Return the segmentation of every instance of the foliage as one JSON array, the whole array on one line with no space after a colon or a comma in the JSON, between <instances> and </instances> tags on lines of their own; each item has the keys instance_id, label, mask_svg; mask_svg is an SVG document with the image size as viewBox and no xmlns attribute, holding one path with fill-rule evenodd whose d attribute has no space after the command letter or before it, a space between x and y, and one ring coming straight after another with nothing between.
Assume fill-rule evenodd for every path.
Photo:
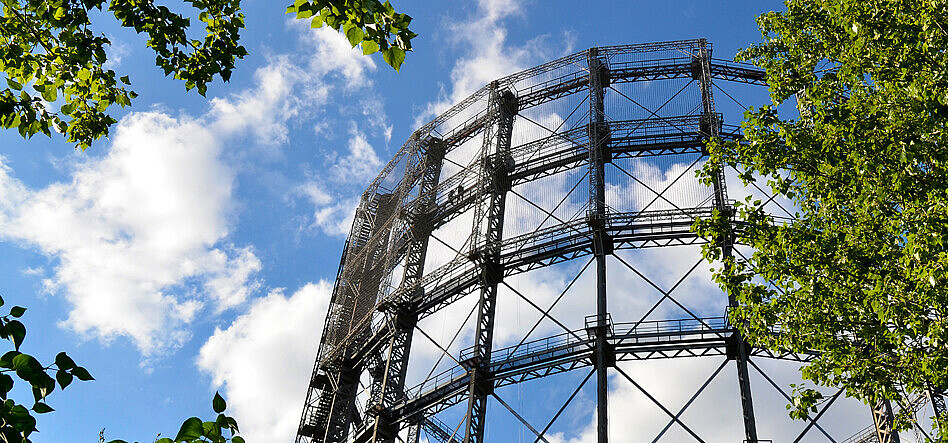
<instances>
[{"instance_id":1,"label":"foliage","mask_svg":"<svg viewBox=\"0 0 948 443\"><path fill-rule=\"evenodd\" d=\"M36 431L36 420L32 413L44 414L55 410L46 403L46 399L56 388L57 382L63 390L76 379L83 381L94 380L86 369L77 365L64 351L57 354L52 365L44 366L34 357L19 350L26 336L26 327L18 320L25 312L25 308L14 306L7 315L0 317L0 338L11 341L14 349L7 352L0 357L0 397L3 401L0 405L0 440L8 442L19 442L30 443L29 436ZM9 397L15 381L11 374L28 383L32 389L33 401L32 407L28 408ZM0 297L0 307L4 302Z\"/></svg>"},{"instance_id":2,"label":"foliage","mask_svg":"<svg viewBox=\"0 0 948 443\"><path fill-rule=\"evenodd\" d=\"M710 143L711 159L701 174L709 181L720 163L737 169L744 184L766 181L776 194L792 201L796 212L793 222L778 221L764 211L764 202L748 199L737 204L735 216L745 226L736 233L729 232L726 213L696 224L697 231L716 240L704 250L708 259L720 259L728 239L754 247L752 256L729 259L714 274L720 285L739 299L740 307L732 311L732 320L751 343L787 351L821 350L820 356L802 369L803 377L820 385L844 387L846 394L871 403L885 397L903 406L929 386L948 387L948 130L948 4L942 0L787 0L785 12L770 12L758 18L764 41L741 52L739 57L766 69L773 104L746 112L743 143ZM798 391L795 415L800 417L821 398L813 391ZM778 115L777 106L796 99L800 118L788 119Z\"/></svg>"},{"instance_id":3,"label":"foliage","mask_svg":"<svg viewBox=\"0 0 948 443\"><path fill-rule=\"evenodd\" d=\"M408 27L412 19L409 15L396 12L388 0L384 4L377 0L296 0L287 9L287 13L295 13L297 19L311 19L311 27L316 28L326 25L344 34L353 47L360 44L364 55L369 55L381 51L384 61L398 71L405 58L406 52L411 50L411 39L417 36Z\"/></svg>"},{"instance_id":4,"label":"foliage","mask_svg":"<svg viewBox=\"0 0 948 443\"><path fill-rule=\"evenodd\" d=\"M237 435L238 427L236 420L222 413L226 408L226 401L216 392L212 402L213 411L218 414L214 421L203 421L197 417L191 417L184 421L174 439L168 438L156 438L155 443L225 443L229 441L233 443L245 443L244 439ZM107 443L128 443L123 440L112 440ZM232 437L225 437L225 430L229 432ZM100 441L104 441L103 433L100 433Z\"/></svg>"},{"instance_id":5,"label":"foliage","mask_svg":"<svg viewBox=\"0 0 948 443\"><path fill-rule=\"evenodd\" d=\"M148 35L147 45L156 53L156 63L165 73L183 81L187 90L195 88L203 95L209 82L219 75L226 82L229 78L237 60L248 54L238 43L240 29L244 27L244 17L239 11L239 0L186 0L199 11L198 18L204 25L204 40L189 38L188 31L193 32L190 19L150 0L85 0L2 0L3 14L0 18L0 67L5 75L6 88L0 91L0 124L5 128L16 128L25 138L40 133L50 136L52 130L64 134L68 141L85 150L95 139L108 135L109 127L116 121L106 113L111 105L128 106L137 94L126 88L130 83L128 76L117 77L114 71L106 68L106 50L111 42L102 34L97 35L91 28L90 15L106 6L122 26Z\"/></svg>"},{"instance_id":6,"label":"foliage","mask_svg":"<svg viewBox=\"0 0 948 443\"><path fill-rule=\"evenodd\" d=\"M127 75L120 77L106 65L108 58L106 50L112 43L105 35L94 31L91 17L105 8L125 27L147 36L147 45L156 53L156 65L166 74L183 81L187 90L196 89L202 96L216 76L228 82L237 61L247 55L246 49L239 44L240 32L244 25L244 17L240 10L240 0L185 0L198 11L196 15L204 28L203 39L190 38L188 34L198 32L185 12L174 11L151 0L0 0L0 64L6 85L0 92L0 127L17 130L25 139L39 133L49 136L55 131L65 135L68 141L85 150L95 140L109 134L109 127L117 121L106 112L114 105L129 106L137 94L130 89L131 81ZM360 44L365 55L381 51L385 61L398 71L416 35L408 29L412 17L394 11L391 3L375 0L297 0L287 9L301 19L311 18L312 27L329 26L344 33L353 46Z\"/></svg>"}]
</instances>

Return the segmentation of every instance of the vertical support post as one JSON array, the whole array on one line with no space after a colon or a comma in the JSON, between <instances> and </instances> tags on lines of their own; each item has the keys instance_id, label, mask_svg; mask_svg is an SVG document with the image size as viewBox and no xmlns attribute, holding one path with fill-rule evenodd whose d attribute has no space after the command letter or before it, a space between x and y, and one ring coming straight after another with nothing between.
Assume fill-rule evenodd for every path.
<instances>
[{"instance_id":1,"label":"vertical support post","mask_svg":"<svg viewBox=\"0 0 948 443\"><path fill-rule=\"evenodd\" d=\"M939 432L945 432L945 426L948 426L948 408L946 408L946 402L942 391L937 389L932 386L929 386L926 393L932 406L934 415L933 419Z\"/></svg>"},{"instance_id":2,"label":"vertical support post","mask_svg":"<svg viewBox=\"0 0 948 443\"><path fill-rule=\"evenodd\" d=\"M595 338L594 364L597 378L597 434L599 443L608 443L608 367L614 366L614 358L608 342L609 332L606 283L606 255L612 253L612 242L605 230L605 181L604 164L612 161L607 149L609 132L605 122L604 101L605 88L609 83L609 72L605 64L598 56L598 48L590 48L587 55L590 114L588 126L589 184L590 193L587 220L593 234L593 245L597 268L597 276Z\"/></svg>"},{"instance_id":3,"label":"vertical support post","mask_svg":"<svg viewBox=\"0 0 948 443\"><path fill-rule=\"evenodd\" d=\"M871 406L873 422L875 426L877 439L881 443L900 443L899 434L893 428L894 417L891 404L887 399L882 399L877 401Z\"/></svg>"},{"instance_id":4,"label":"vertical support post","mask_svg":"<svg viewBox=\"0 0 948 443\"><path fill-rule=\"evenodd\" d=\"M479 443L484 441L484 433L487 399L493 390L493 384L489 379L495 309L498 285L503 280L503 269L500 261L506 193L510 188L510 182L507 176L513 161L509 154L514 118L518 110L517 97L510 91L500 91L495 81L492 85L488 106L488 113L493 116L484 132L484 143L481 153L481 172L478 183L481 201L475 206L474 233L484 241L473 241L474 249L472 257L480 266L480 281L481 285L474 346L472 357L464 362L468 367L470 374L468 393L467 419L464 443Z\"/></svg>"},{"instance_id":5,"label":"vertical support post","mask_svg":"<svg viewBox=\"0 0 948 443\"><path fill-rule=\"evenodd\" d=\"M365 246L350 265L358 270L349 278L351 315L346 328L349 336L358 336L370 333L366 326L359 326L361 319L373 311L377 302L384 269L383 258L389 242L391 225L387 222L393 214L396 205L394 194L376 194L369 206L372 216L367 218L372 221L367 229L370 233ZM352 363L348 349L341 357L338 363L339 371L337 388L333 395L332 405L329 412L324 442L344 441L353 422L356 398L362 366Z\"/></svg>"},{"instance_id":6,"label":"vertical support post","mask_svg":"<svg viewBox=\"0 0 948 443\"><path fill-rule=\"evenodd\" d=\"M402 300L396 300L391 308L394 314L390 324L394 330L388 346L388 357L384 367L379 376L378 392L373 392L372 409L376 417L371 441L375 442L394 443L398 432L399 424L388 410L403 399L407 369L414 328L417 322L417 313L412 302L416 294L408 291L408 296ZM407 247L405 256L404 277L401 284L403 288L414 288L422 278L427 249L432 228L431 217L436 208L437 186L439 182L446 149L442 140L435 138L427 138L421 143L425 152L421 165L422 171L416 203L413 207L413 211L404 215L408 220L411 238Z\"/></svg>"},{"instance_id":7,"label":"vertical support post","mask_svg":"<svg viewBox=\"0 0 948 443\"><path fill-rule=\"evenodd\" d=\"M721 122L714 105L710 69L711 49L705 39L700 39L698 43L693 65L693 75L698 82L702 97L702 107L701 132L709 138L715 138L719 136ZM756 443L758 440L749 375L748 363L749 353L748 345L739 332L735 331L732 337L733 343L729 348L728 358L735 360L737 368L745 435L746 440L751 443ZM723 165L719 165L718 172L713 181L714 204L717 211L725 216L731 211L727 201L726 188ZM733 256L733 242L729 234L722 245L722 253L725 261ZM735 295L728 293L728 307L737 307L737 301Z\"/></svg>"},{"instance_id":8,"label":"vertical support post","mask_svg":"<svg viewBox=\"0 0 948 443\"><path fill-rule=\"evenodd\" d=\"M342 399L351 396L354 400L355 395L350 380L354 377L341 359L330 361L323 361L323 354L336 351L349 331L351 317L355 307L358 281L364 270L364 251L375 229L377 218L375 214L378 202L365 196L356 212L339 267L330 306L325 325L298 432L297 441L302 442L308 439L313 442L325 442L329 435L339 434L338 429L329 429L338 425L331 425L332 418L338 419L347 415L351 407Z\"/></svg>"}]
</instances>

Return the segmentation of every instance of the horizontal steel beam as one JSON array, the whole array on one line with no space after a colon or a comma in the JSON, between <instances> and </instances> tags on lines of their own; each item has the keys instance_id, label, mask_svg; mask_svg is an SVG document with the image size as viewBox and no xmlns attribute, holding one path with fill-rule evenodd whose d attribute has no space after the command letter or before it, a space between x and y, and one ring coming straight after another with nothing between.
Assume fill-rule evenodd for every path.
<instances>
[{"instance_id":1,"label":"horizontal steel beam","mask_svg":"<svg viewBox=\"0 0 948 443\"><path fill-rule=\"evenodd\" d=\"M729 356L728 347L735 346L736 330L727 323L724 317L671 320L616 324L607 340L618 361L635 361L687 357ZM490 379L497 388L593 365L594 338L584 330L563 333L495 351L491 354ZM455 366L420 384L406 390L407 401L395 407L395 413L401 416L423 413L429 415L463 401L465 394L464 390L470 379L466 368ZM804 362L812 360L818 354L814 352L800 353L777 353L759 348L751 348L750 356ZM462 351L457 360L464 361L466 351Z\"/></svg>"}]
</instances>

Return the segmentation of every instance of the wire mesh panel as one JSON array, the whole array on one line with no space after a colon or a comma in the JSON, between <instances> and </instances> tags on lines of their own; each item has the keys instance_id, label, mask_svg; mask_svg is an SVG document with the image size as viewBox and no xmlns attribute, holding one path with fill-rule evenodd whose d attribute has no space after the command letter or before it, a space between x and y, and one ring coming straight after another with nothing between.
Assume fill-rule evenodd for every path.
<instances>
[{"instance_id":1,"label":"wire mesh panel","mask_svg":"<svg viewBox=\"0 0 948 443\"><path fill-rule=\"evenodd\" d=\"M698 248L705 241L690 230L696 219L731 209L726 184L735 185L730 171L705 184L695 176L707 159L704 143L711 137L740 141L741 133L736 122L751 89L763 92L764 74L755 67L712 59L711 45L703 40L680 41L593 48L493 81L417 130L363 194L344 250L299 429L297 442L511 441L509 434L491 429L514 429L526 440L545 441L565 426L556 420L574 404L594 402L597 413L584 439L631 441L686 438L758 441L758 422L749 385L761 382L754 359L808 361L813 355L777 354L747 346L726 319L726 308L735 302L716 288ZM686 380L695 394L676 415L640 381L651 378L635 362L698 356L712 361L707 381ZM731 428L685 425L686 410L706 389L731 395ZM625 390L646 400L654 417L633 437L626 436L627 420L609 421L608 397ZM731 195L768 198L766 190L740 188ZM790 202L773 199L769 203L791 217ZM716 109L714 97L726 98L726 114ZM558 400L543 402L544 390Z\"/></svg>"}]
</instances>

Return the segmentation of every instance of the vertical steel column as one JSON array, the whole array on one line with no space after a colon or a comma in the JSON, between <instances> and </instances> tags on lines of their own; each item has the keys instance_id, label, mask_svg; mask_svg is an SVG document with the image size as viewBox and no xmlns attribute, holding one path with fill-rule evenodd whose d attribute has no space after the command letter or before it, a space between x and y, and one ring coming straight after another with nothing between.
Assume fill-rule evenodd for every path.
<instances>
[{"instance_id":1,"label":"vertical steel column","mask_svg":"<svg viewBox=\"0 0 948 443\"><path fill-rule=\"evenodd\" d=\"M872 406L872 416L876 431L877 440L881 443L900 443L899 434L893 428L894 417L891 404L886 398L876 402Z\"/></svg>"},{"instance_id":2,"label":"vertical steel column","mask_svg":"<svg viewBox=\"0 0 948 443\"><path fill-rule=\"evenodd\" d=\"M360 264L364 261L365 248L371 238L376 220L375 214L376 202L368 198L363 198L361 205L356 211L352 227L341 258L328 315L326 319L314 370L311 378L303 413L296 440L301 443L307 441L324 442L330 430L330 420L335 407L337 415L340 408L344 409L349 408L336 400L350 395L352 374L347 374L345 366L341 360L322 362L324 353L334 351L349 331L349 324L355 304L356 281L363 268Z\"/></svg>"},{"instance_id":3,"label":"vertical steel column","mask_svg":"<svg viewBox=\"0 0 948 443\"><path fill-rule=\"evenodd\" d=\"M948 425L948 408L946 408L946 402L942 391L930 386L929 387L926 392L933 409L935 425L937 429L941 432L945 431L944 427Z\"/></svg>"},{"instance_id":4,"label":"vertical steel column","mask_svg":"<svg viewBox=\"0 0 948 443\"><path fill-rule=\"evenodd\" d=\"M481 154L481 172L478 183L480 202L475 206L474 233L484 241L474 241L472 257L480 266L480 280L481 286L473 356L465 362L470 372L470 381L468 389L467 424L465 431L464 443L479 443L484 441L484 431L487 397L493 392L493 385L489 378L489 373L495 309L498 285L503 280L503 271L500 259L506 193L511 188L507 175L513 164L509 152L514 118L518 109L517 99L511 91L500 91L496 82L491 84L488 113L493 116L484 133L484 143ZM496 124L496 135L492 132Z\"/></svg>"},{"instance_id":5,"label":"vertical steel column","mask_svg":"<svg viewBox=\"0 0 948 443\"><path fill-rule=\"evenodd\" d=\"M698 81L702 96L702 105L703 109L701 127L702 132L709 138L719 137L721 122L714 105L710 69L711 49L705 39L700 39L697 43L697 52L696 57L693 61L693 75ZM758 439L747 361L749 357L747 344L740 333L735 331L732 339L733 343L729 348L729 353L728 357L736 361L746 441L756 443ZM713 181L713 188L715 209L726 216L730 211L727 199L724 171L724 165L719 165L718 172ZM725 260L729 259L732 255L732 240L729 235L722 246L722 253ZM728 293L728 302L730 307L738 306L735 295Z\"/></svg>"},{"instance_id":6,"label":"vertical steel column","mask_svg":"<svg viewBox=\"0 0 948 443\"><path fill-rule=\"evenodd\" d=\"M355 289L351 291L352 314L348 323L347 330L350 336L370 334L367 326L359 326L360 320L371 313L375 308L384 271L384 256L388 246L392 225L387 223L392 216L396 205L394 194L376 194L370 207L374 210L367 244L354 260L353 266L359 270L350 277L349 285ZM344 441L353 422L356 396L358 391L359 377L363 367L353 363L348 349L339 361L339 376L330 411L324 439L326 443Z\"/></svg>"},{"instance_id":7,"label":"vertical steel column","mask_svg":"<svg viewBox=\"0 0 948 443\"><path fill-rule=\"evenodd\" d=\"M373 392L373 400L372 411L376 417L372 432L372 441L389 443L394 442L399 429L396 417L392 417L389 409L403 399L410 349L417 316L412 300L416 294L409 293L405 299L397 300L389 308L394 311L391 326L394 330L388 346L388 358L380 374L378 392ZM423 275L425 259L432 227L430 222L432 214L436 209L437 186L439 182L446 149L442 140L435 138L428 138L422 142L422 147L425 151L421 166L408 164L408 168L421 167L422 171L416 203L412 208L412 212L405 214L411 237L407 247L405 256L404 276L401 284L403 288L414 288Z\"/></svg>"},{"instance_id":8,"label":"vertical steel column","mask_svg":"<svg viewBox=\"0 0 948 443\"><path fill-rule=\"evenodd\" d=\"M609 133L605 123L604 102L604 92L609 83L609 72L603 61L599 59L597 48L590 48L587 54L590 113L588 127L589 182L590 192L589 209L587 213L587 221L592 231L594 251L597 267L597 309L595 331L596 340L594 362L597 378L597 431L599 443L608 443L608 367L614 366L614 358L608 358L612 355L607 341L609 332L606 283L606 255L612 253L612 242L605 231L605 186L604 164L611 161L607 148Z\"/></svg>"}]
</instances>

